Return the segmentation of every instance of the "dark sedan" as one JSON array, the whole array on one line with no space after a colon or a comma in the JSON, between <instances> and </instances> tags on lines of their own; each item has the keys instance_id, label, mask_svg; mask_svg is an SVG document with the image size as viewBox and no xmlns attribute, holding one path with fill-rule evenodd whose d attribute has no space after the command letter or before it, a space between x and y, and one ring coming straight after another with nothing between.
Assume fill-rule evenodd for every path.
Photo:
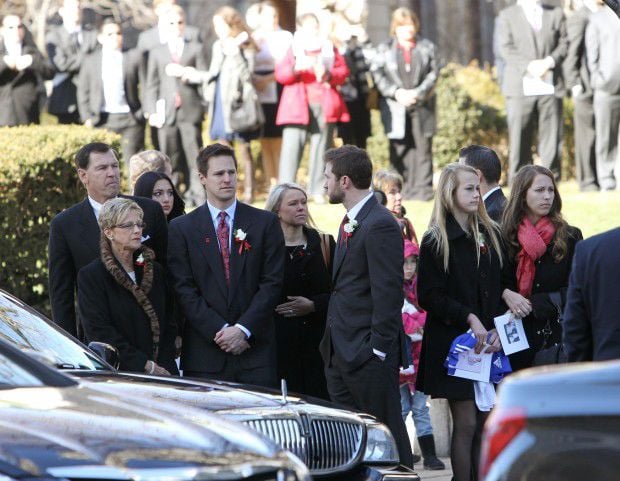
<instances>
[{"instance_id":1,"label":"dark sedan","mask_svg":"<svg viewBox=\"0 0 620 481\"><path fill-rule=\"evenodd\" d=\"M153 402L148 409L115 396L91 389L25 355L4 342L0 342L0 477L3 481L100 480L188 481L192 480L305 481L310 479L307 470L299 461L248 430L200 411L188 410L186 419L193 418L195 423L168 416L167 412L178 405Z\"/></svg>"},{"instance_id":2,"label":"dark sedan","mask_svg":"<svg viewBox=\"0 0 620 481\"><path fill-rule=\"evenodd\" d=\"M620 361L602 363L572 364L548 368L529 369L507 379L501 387L496 406L486 424L483 442L481 469L486 481L617 481L620 477Z\"/></svg>"},{"instance_id":3,"label":"dark sedan","mask_svg":"<svg viewBox=\"0 0 620 481\"><path fill-rule=\"evenodd\" d=\"M283 448L293 453L307 465L312 475L332 480L362 481L419 480L418 476L408 468L399 465L397 448L389 429L370 416L308 402L294 396L283 396L274 392L225 383L183 378L158 377L118 372L55 325L14 297L0 290L0 338L5 338L20 348L44 357L58 368L88 383L91 388L120 395L146 403L152 400L169 400L212 412L243 423L268 437Z\"/></svg>"}]
</instances>

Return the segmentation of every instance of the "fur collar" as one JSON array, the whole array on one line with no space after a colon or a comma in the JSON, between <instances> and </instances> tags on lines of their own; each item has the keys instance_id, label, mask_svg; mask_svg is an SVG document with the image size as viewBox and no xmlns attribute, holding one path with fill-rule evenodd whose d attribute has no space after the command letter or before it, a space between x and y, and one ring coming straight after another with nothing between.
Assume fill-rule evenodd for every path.
<instances>
[{"instance_id":1,"label":"fur collar","mask_svg":"<svg viewBox=\"0 0 620 481\"><path fill-rule=\"evenodd\" d=\"M152 335L153 351L153 360L157 361L159 349L160 333L160 326L158 317L153 306L147 296L152 287L154 275L154 268L153 264L155 256L154 251L144 246L139 249L137 253L141 253L144 259L143 273L140 285L135 284L128 275L114 255L109 241L102 232L100 244L101 258L105 268L119 285L131 292L134 297L146 314L150 321Z\"/></svg>"}]
</instances>

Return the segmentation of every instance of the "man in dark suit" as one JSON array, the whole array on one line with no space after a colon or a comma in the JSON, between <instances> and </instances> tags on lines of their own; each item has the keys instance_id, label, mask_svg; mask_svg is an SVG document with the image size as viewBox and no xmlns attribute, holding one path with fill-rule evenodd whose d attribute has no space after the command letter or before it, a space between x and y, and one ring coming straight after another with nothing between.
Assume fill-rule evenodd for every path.
<instances>
[{"instance_id":1,"label":"man in dark suit","mask_svg":"<svg viewBox=\"0 0 620 481\"><path fill-rule=\"evenodd\" d=\"M39 123L40 110L39 105L39 83L41 79L51 79L54 74L54 69L50 62L45 59L34 44L25 40L25 27L18 15L8 14L2 19L0 51L0 126L9 126L26 125L32 123Z\"/></svg>"},{"instance_id":2,"label":"man in dark suit","mask_svg":"<svg viewBox=\"0 0 620 481\"><path fill-rule=\"evenodd\" d=\"M517 4L502 10L499 20L500 51L505 64L502 82L502 92L506 98L509 138L509 182L511 182L519 168L532 162L531 148L536 118L538 122L539 145L538 150L543 165L551 170L558 180L560 175L560 161L562 137L562 101L565 91L561 71L562 64L567 52L566 29L564 15L561 8L547 5L538 0L518 0ZM525 90L524 77L534 82L545 82L554 93L543 93L539 90Z\"/></svg>"},{"instance_id":3,"label":"man in dark suit","mask_svg":"<svg viewBox=\"0 0 620 481\"><path fill-rule=\"evenodd\" d=\"M342 203L348 211L341 225L333 263L333 289L328 308L325 334L319 347L324 360L328 389L332 401L374 415L391 429L398 446L401 463L412 467L411 446L401 414L398 375L400 356L401 309L403 304L403 238L398 224L391 213L378 203L370 188L372 179L372 164L365 151L350 145L328 150L325 155L325 186L330 203Z\"/></svg>"},{"instance_id":4,"label":"man in dark suit","mask_svg":"<svg viewBox=\"0 0 620 481\"><path fill-rule=\"evenodd\" d=\"M593 93L590 83L590 74L588 70L585 43L585 33L591 14L600 8L600 0L584 0L583 6L568 18L566 28L569 45L564 67L564 72L567 88L571 90L574 106L575 166L577 180L581 191L594 191L598 190L595 149L595 133L593 99Z\"/></svg>"},{"instance_id":5,"label":"man in dark suit","mask_svg":"<svg viewBox=\"0 0 620 481\"><path fill-rule=\"evenodd\" d=\"M496 222L500 222L506 203L506 198L499 184L501 173L501 163L495 151L487 147L478 145L471 145L460 150L459 157L459 162L472 167L476 170L480 179L480 190L488 215Z\"/></svg>"},{"instance_id":6,"label":"man in dark suit","mask_svg":"<svg viewBox=\"0 0 620 481\"><path fill-rule=\"evenodd\" d=\"M150 125L157 127L160 150L171 158L174 172L182 175L187 192L185 196L190 204L199 205L204 202L204 190L201 186L196 165L196 160L202 144L201 129L204 116L204 107L199 91L200 79L195 84L188 80L196 70L205 71L207 67L200 43L189 41L185 36L185 17L182 9L176 5L167 10L166 14L170 24L168 43L152 50L149 56L145 96L146 100L145 108L148 114ZM179 152L183 152L186 163L181 165Z\"/></svg>"},{"instance_id":7,"label":"man in dark suit","mask_svg":"<svg viewBox=\"0 0 620 481\"><path fill-rule=\"evenodd\" d=\"M620 321L617 316L620 309L620 297L618 293L618 280L620 269L620 227L592 237L576 244L563 318L563 327L564 345L569 362L590 361L600 361L620 358Z\"/></svg>"},{"instance_id":8,"label":"man in dark suit","mask_svg":"<svg viewBox=\"0 0 620 481\"><path fill-rule=\"evenodd\" d=\"M85 200L67 209L55 216L51 223L48 248L49 287L53 321L73 335L83 339L83 331L76 316L75 303L76 282L78 271L100 255L100 231L97 221L102 204L107 200L119 196L120 188L120 174L118 157L108 144L97 142L85 145L76 153L75 161L78 175L88 194ZM143 210L146 227L143 232L143 243L155 251L157 261L165 264L167 241L167 223L160 204L147 198L129 197L138 203Z\"/></svg>"},{"instance_id":9,"label":"man in dark suit","mask_svg":"<svg viewBox=\"0 0 620 481\"><path fill-rule=\"evenodd\" d=\"M79 75L78 100L80 114L85 125L109 130L122 135L122 154L128 174L128 159L144 148L144 119L139 94L139 71L141 60L139 52L135 51L121 52L123 38L120 25L112 19L106 19L100 27L97 38L101 47L86 56Z\"/></svg>"},{"instance_id":10,"label":"man in dark suit","mask_svg":"<svg viewBox=\"0 0 620 481\"><path fill-rule=\"evenodd\" d=\"M57 117L60 124L81 124L77 101L77 82L84 55L96 47L95 33L91 30L86 30L81 27L82 12L79 0L64 0L59 10L59 14L63 24L52 26L46 36L46 48L47 54L56 71L52 83L52 91L48 100L47 111Z\"/></svg>"},{"instance_id":11,"label":"man in dark suit","mask_svg":"<svg viewBox=\"0 0 620 481\"><path fill-rule=\"evenodd\" d=\"M285 252L283 234L277 217L272 213L236 201L237 164L233 149L220 144L213 144L201 151L198 161L200 180L206 191L207 201L189 214L175 219L171 222L168 255L168 268L177 297L185 318L181 366L186 376L205 377L272 387L276 384L274 310L279 300L283 279Z\"/></svg>"}]
</instances>

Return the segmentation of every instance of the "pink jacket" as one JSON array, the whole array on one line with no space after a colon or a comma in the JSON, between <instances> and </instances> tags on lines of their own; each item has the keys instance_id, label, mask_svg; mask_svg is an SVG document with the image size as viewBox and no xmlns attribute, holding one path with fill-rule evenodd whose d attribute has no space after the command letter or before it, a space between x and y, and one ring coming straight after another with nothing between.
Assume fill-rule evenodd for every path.
<instances>
[{"instance_id":1,"label":"pink jacket","mask_svg":"<svg viewBox=\"0 0 620 481\"><path fill-rule=\"evenodd\" d=\"M415 282L412 291L407 292L411 298L406 299L411 303L415 305L417 312L403 312L402 315L403 328L406 335L417 333L423 330L426 321L427 313L417 306L417 298L415 290ZM407 384L413 393L419 365L420 355L422 340L411 342L411 354L415 371L413 374L399 374L399 385Z\"/></svg>"},{"instance_id":2,"label":"pink jacket","mask_svg":"<svg viewBox=\"0 0 620 481\"><path fill-rule=\"evenodd\" d=\"M317 80L313 70L306 70L299 72L294 72L295 58L291 48L285 58L275 66L275 79L284 86L278 108L276 119L276 125L285 125L289 124L308 125L309 121L308 100L306 90L306 84L315 83ZM334 48L334 63L329 72L330 76L329 82L323 83L324 92L322 105L326 123L347 122L351 120L345 103L336 87L344 83L350 73L343 56Z\"/></svg>"}]
</instances>

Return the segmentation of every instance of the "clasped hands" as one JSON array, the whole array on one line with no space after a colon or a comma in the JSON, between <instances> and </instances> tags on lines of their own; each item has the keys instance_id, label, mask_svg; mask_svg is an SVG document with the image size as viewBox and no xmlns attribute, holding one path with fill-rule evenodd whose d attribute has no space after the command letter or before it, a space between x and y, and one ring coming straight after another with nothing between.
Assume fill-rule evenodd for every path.
<instances>
[{"instance_id":1,"label":"clasped hands","mask_svg":"<svg viewBox=\"0 0 620 481\"><path fill-rule=\"evenodd\" d=\"M221 350L234 355L239 355L251 347L247 341L245 333L239 328L235 326L226 326L216 333L214 340Z\"/></svg>"},{"instance_id":2,"label":"clasped hands","mask_svg":"<svg viewBox=\"0 0 620 481\"><path fill-rule=\"evenodd\" d=\"M315 307L314 302L302 296L287 296L288 302L280 304L275 308L277 314L281 315L288 318L293 317L302 317L315 311Z\"/></svg>"},{"instance_id":3,"label":"clasped hands","mask_svg":"<svg viewBox=\"0 0 620 481\"><path fill-rule=\"evenodd\" d=\"M500 339L495 328L488 331L487 330L477 316L472 313L468 316L467 321L470 327L470 328L476 339L476 344L474 348L475 351L478 355L484 349L486 353L492 353L500 351L502 347Z\"/></svg>"},{"instance_id":4,"label":"clasped hands","mask_svg":"<svg viewBox=\"0 0 620 481\"><path fill-rule=\"evenodd\" d=\"M552 57L546 57L546 58L530 61L527 67L527 72L534 77L541 78L550 70L554 67L554 63Z\"/></svg>"},{"instance_id":5,"label":"clasped hands","mask_svg":"<svg viewBox=\"0 0 620 481\"><path fill-rule=\"evenodd\" d=\"M418 92L414 89L406 89L400 88L395 91L394 97L397 102L402 105L406 107L412 106L416 104L418 100Z\"/></svg>"},{"instance_id":6,"label":"clasped hands","mask_svg":"<svg viewBox=\"0 0 620 481\"><path fill-rule=\"evenodd\" d=\"M12 70L22 71L26 69L31 66L33 62L33 57L29 53L25 55L17 56L13 56L5 55L3 58L4 63Z\"/></svg>"}]
</instances>

